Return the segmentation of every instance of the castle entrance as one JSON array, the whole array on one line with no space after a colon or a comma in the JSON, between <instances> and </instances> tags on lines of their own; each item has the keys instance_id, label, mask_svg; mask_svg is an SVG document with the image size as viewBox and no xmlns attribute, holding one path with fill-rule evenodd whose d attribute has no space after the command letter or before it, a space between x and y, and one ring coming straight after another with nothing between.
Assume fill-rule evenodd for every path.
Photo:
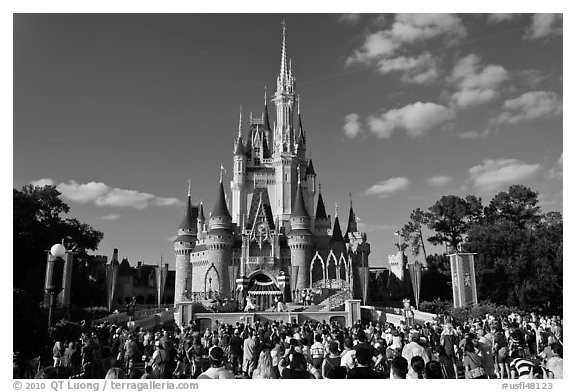
<instances>
[{"instance_id":1,"label":"castle entrance","mask_svg":"<svg viewBox=\"0 0 576 392\"><path fill-rule=\"evenodd\" d=\"M276 280L267 274L262 272L256 272L249 280L247 292L252 299L252 303L256 306L256 311L265 311L275 305L274 299L278 297L282 294L277 284Z\"/></svg>"}]
</instances>

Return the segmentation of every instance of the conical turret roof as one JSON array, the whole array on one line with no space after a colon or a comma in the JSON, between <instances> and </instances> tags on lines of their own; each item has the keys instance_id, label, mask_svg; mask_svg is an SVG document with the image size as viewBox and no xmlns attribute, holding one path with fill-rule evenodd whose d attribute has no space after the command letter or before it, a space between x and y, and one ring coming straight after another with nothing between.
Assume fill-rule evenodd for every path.
<instances>
[{"instance_id":1,"label":"conical turret roof","mask_svg":"<svg viewBox=\"0 0 576 392\"><path fill-rule=\"evenodd\" d=\"M350 200L350 207L347 230L345 236L347 239L349 233L357 232L358 230L357 223L357 219L355 213L353 209L352 200Z\"/></svg>"},{"instance_id":2,"label":"conical turret roof","mask_svg":"<svg viewBox=\"0 0 576 392\"><path fill-rule=\"evenodd\" d=\"M311 176L316 176L315 170L313 164L312 159L310 159L306 170L306 176L313 175Z\"/></svg>"},{"instance_id":3,"label":"conical turret roof","mask_svg":"<svg viewBox=\"0 0 576 392\"><path fill-rule=\"evenodd\" d=\"M185 230L191 230L196 228L197 210L192 207L190 194L188 195L186 208L184 216L178 228Z\"/></svg>"},{"instance_id":4,"label":"conical turret roof","mask_svg":"<svg viewBox=\"0 0 576 392\"><path fill-rule=\"evenodd\" d=\"M199 221L204 222L205 220L205 218L203 208L203 203L200 203L198 219Z\"/></svg>"},{"instance_id":5,"label":"conical turret roof","mask_svg":"<svg viewBox=\"0 0 576 392\"><path fill-rule=\"evenodd\" d=\"M291 216L294 217L309 217L309 216L306 210L304 200L300 183L299 182L296 192L295 199L295 203L294 203Z\"/></svg>"},{"instance_id":6,"label":"conical turret roof","mask_svg":"<svg viewBox=\"0 0 576 392\"><path fill-rule=\"evenodd\" d=\"M226 217L231 218L228 208L226 204L226 200L223 185L221 181L219 185L219 189L217 192L216 203L211 215L213 217Z\"/></svg>"},{"instance_id":7,"label":"conical turret roof","mask_svg":"<svg viewBox=\"0 0 576 392\"><path fill-rule=\"evenodd\" d=\"M264 130L269 131L271 130L270 126L268 110L268 106L267 103L265 103L263 119Z\"/></svg>"},{"instance_id":8,"label":"conical turret roof","mask_svg":"<svg viewBox=\"0 0 576 392\"><path fill-rule=\"evenodd\" d=\"M245 154L245 150L243 141L241 136L239 136L236 141L234 151L234 155L243 155Z\"/></svg>"},{"instance_id":9,"label":"conical turret roof","mask_svg":"<svg viewBox=\"0 0 576 392\"><path fill-rule=\"evenodd\" d=\"M321 192L319 195L316 210L316 220L320 219L324 220L328 219Z\"/></svg>"},{"instance_id":10,"label":"conical turret roof","mask_svg":"<svg viewBox=\"0 0 576 392\"><path fill-rule=\"evenodd\" d=\"M330 243L344 242L344 240L341 229L338 216L335 217L335 218L332 236L330 240Z\"/></svg>"}]
</instances>

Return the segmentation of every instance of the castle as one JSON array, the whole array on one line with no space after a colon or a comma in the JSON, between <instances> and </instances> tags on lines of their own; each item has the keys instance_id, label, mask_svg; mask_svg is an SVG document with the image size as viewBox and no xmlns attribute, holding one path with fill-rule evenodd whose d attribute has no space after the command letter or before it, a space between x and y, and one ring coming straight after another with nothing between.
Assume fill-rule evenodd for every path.
<instances>
[{"instance_id":1,"label":"castle","mask_svg":"<svg viewBox=\"0 0 576 392\"><path fill-rule=\"evenodd\" d=\"M230 185L232 195L231 211L227 204L221 174L214 207L208 219L204 215L203 203L192 205L189 189L186 209L174 243L176 267L174 304L212 299L231 300L242 304L248 295L260 310L269 309L279 297L287 302L298 301L304 291L312 290L323 297L337 296L341 299L362 298L362 288L367 277L368 257L371 251L365 233L359 231L351 199L347 228L343 235L337 211L333 221L327 213L312 160L306 157L306 133L303 127L291 62L286 52L286 30L283 24L280 68L275 92L270 102L265 96L264 108L261 118L250 116L247 135L244 131L241 112L233 153L233 176ZM268 107L272 102L276 110L276 120L271 128Z\"/></svg>"}]
</instances>

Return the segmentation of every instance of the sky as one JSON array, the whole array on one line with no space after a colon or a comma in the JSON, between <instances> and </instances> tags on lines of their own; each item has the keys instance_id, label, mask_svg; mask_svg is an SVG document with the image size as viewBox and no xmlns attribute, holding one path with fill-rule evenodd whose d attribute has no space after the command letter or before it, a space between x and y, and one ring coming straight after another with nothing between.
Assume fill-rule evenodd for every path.
<instances>
[{"instance_id":1,"label":"sky","mask_svg":"<svg viewBox=\"0 0 576 392\"><path fill-rule=\"evenodd\" d=\"M371 264L384 266L388 254L394 253L395 231L405 225L413 208L427 209L443 195L478 195L486 205L494 195L514 184L524 184L539 192L542 211L563 211L563 61L562 16L558 14L114 14L15 14L13 20L13 188L29 184L55 184L70 207L70 215L105 233L97 253L111 257L114 247L131 262L157 263L160 258L174 266L173 240L183 212L190 177L193 200L204 200L206 214L212 210L222 164L231 173L233 143L237 134L239 106L258 117L262 113L265 85L271 96L280 65L281 19L287 20L287 55L291 58L307 141L329 213L333 214L335 202L346 222L349 194L372 249ZM228 196L230 175L225 175Z\"/></svg>"}]
</instances>

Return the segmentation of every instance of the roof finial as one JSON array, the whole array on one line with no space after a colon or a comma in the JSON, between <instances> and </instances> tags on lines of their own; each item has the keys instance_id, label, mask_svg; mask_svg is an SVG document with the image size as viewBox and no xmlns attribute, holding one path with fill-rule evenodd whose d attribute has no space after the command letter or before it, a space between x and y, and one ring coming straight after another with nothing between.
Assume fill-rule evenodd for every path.
<instances>
[{"instance_id":1,"label":"roof finial","mask_svg":"<svg viewBox=\"0 0 576 392\"><path fill-rule=\"evenodd\" d=\"M265 84L264 99L264 105L266 108L267 102L267 87Z\"/></svg>"},{"instance_id":2,"label":"roof finial","mask_svg":"<svg viewBox=\"0 0 576 392\"><path fill-rule=\"evenodd\" d=\"M297 168L298 180L298 184L302 183L301 182L301 174L300 165L298 165Z\"/></svg>"},{"instance_id":3,"label":"roof finial","mask_svg":"<svg viewBox=\"0 0 576 392\"><path fill-rule=\"evenodd\" d=\"M352 193L349 193L350 202L350 206L352 209Z\"/></svg>"},{"instance_id":4,"label":"roof finial","mask_svg":"<svg viewBox=\"0 0 576 392\"><path fill-rule=\"evenodd\" d=\"M336 200L335 205L335 217L338 217L338 203Z\"/></svg>"},{"instance_id":5,"label":"roof finial","mask_svg":"<svg viewBox=\"0 0 576 392\"><path fill-rule=\"evenodd\" d=\"M221 162L220 171L220 183L224 182L223 181L223 173L227 172L226 171L224 167Z\"/></svg>"},{"instance_id":6,"label":"roof finial","mask_svg":"<svg viewBox=\"0 0 576 392\"><path fill-rule=\"evenodd\" d=\"M319 193L321 193L321 183L322 182L318 181L318 185Z\"/></svg>"},{"instance_id":7,"label":"roof finial","mask_svg":"<svg viewBox=\"0 0 576 392\"><path fill-rule=\"evenodd\" d=\"M284 19L283 19L281 23L282 27L282 48L281 63L280 78L283 83L286 79L286 65L287 67L286 60L286 23Z\"/></svg>"},{"instance_id":8,"label":"roof finial","mask_svg":"<svg viewBox=\"0 0 576 392\"><path fill-rule=\"evenodd\" d=\"M300 110L301 98L299 94L297 96L297 107L298 115L300 115Z\"/></svg>"},{"instance_id":9,"label":"roof finial","mask_svg":"<svg viewBox=\"0 0 576 392\"><path fill-rule=\"evenodd\" d=\"M240 105L239 120L238 133L238 137L241 137L242 125L242 105Z\"/></svg>"},{"instance_id":10,"label":"roof finial","mask_svg":"<svg viewBox=\"0 0 576 392\"><path fill-rule=\"evenodd\" d=\"M191 178L189 178L188 181L188 197L192 196L191 195Z\"/></svg>"}]
</instances>

